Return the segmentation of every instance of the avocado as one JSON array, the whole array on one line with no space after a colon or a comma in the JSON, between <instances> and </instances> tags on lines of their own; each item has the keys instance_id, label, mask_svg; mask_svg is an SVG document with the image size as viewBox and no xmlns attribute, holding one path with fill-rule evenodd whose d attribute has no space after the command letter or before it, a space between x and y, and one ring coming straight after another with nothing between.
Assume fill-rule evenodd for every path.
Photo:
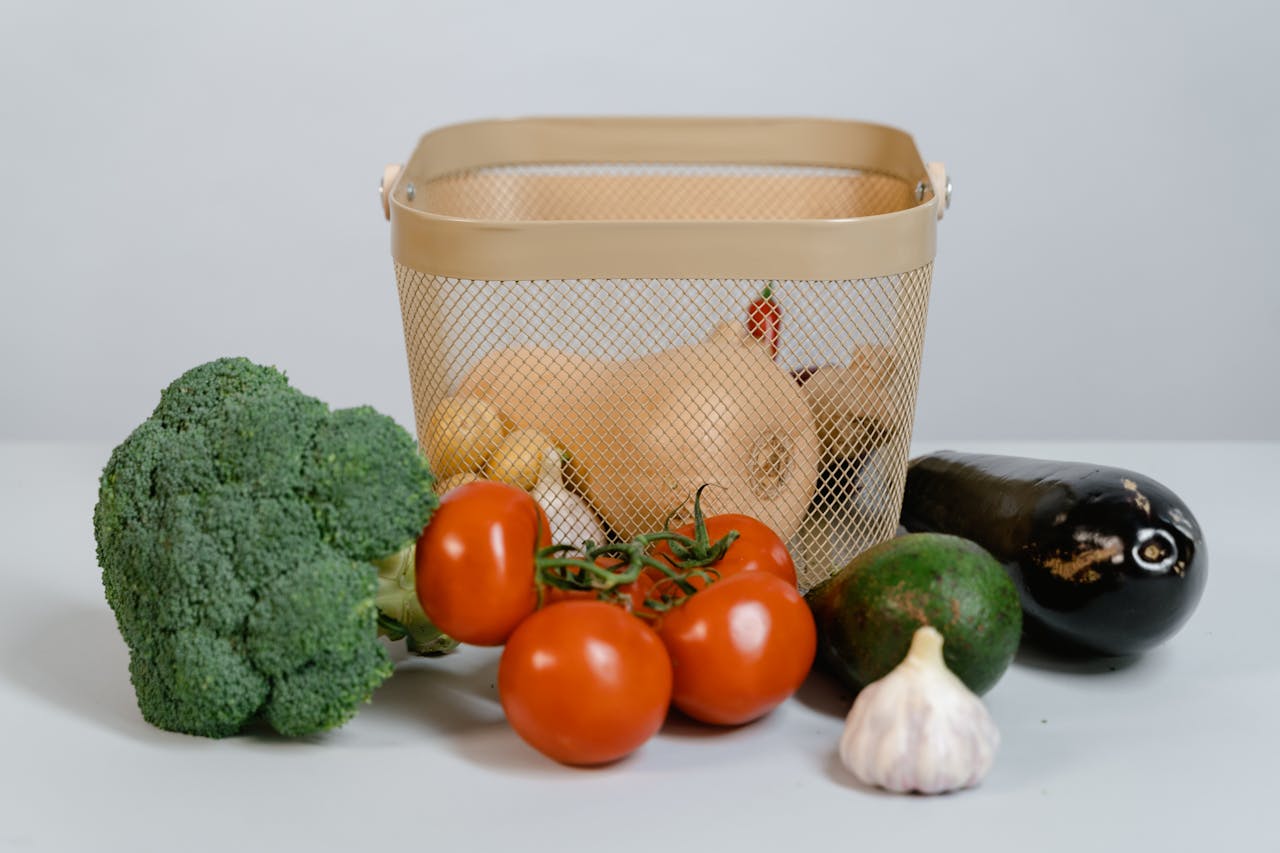
<instances>
[{"instance_id":1,"label":"avocado","mask_svg":"<svg viewBox=\"0 0 1280 853\"><path fill-rule=\"evenodd\" d=\"M855 691L886 675L904 659L916 629L929 624L943 634L945 665L976 694L986 693L1006 671L1017 649L1022 627L1022 612L1016 588L998 561L979 545L960 537L933 533L914 533L891 539L864 552L805 596L819 629L819 653L836 675Z\"/></svg>"}]
</instances>

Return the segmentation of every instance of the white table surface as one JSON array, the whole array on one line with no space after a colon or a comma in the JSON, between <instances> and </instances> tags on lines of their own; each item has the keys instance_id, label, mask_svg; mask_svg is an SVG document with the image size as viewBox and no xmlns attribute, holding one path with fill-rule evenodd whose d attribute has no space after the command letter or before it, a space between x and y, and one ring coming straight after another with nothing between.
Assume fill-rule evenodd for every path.
<instances>
[{"instance_id":1,"label":"white table surface","mask_svg":"<svg viewBox=\"0 0 1280 853\"><path fill-rule=\"evenodd\" d=\"M470 648L444 660L405 660L354 721L334 733L298 741L251 735L216 741L158 731L141 720L128 679L127 654L103 597L90 523L98 476L110 444L2 444L0 452L0 849L183 851L258 849L453 851L585 850L866 851L889 849L1068 851L1280 850L1280 626L1280 444L1101 444L956 442L949 447L1117 464L1151 475L1180 493L1207 531L1212 575L1199 610L1178 636L1140 659L1063 664L1024 653L986 699L1004 740L994 770L980 788L939 798L896 796L863 789L844 772L834 754L848 700L831 682L815 674L796 697L759 723L720 733L675 720L635 756L595 771L562 768L532 751L505 725L494 689L496 652Z\"/></svg>"}]
</instances>

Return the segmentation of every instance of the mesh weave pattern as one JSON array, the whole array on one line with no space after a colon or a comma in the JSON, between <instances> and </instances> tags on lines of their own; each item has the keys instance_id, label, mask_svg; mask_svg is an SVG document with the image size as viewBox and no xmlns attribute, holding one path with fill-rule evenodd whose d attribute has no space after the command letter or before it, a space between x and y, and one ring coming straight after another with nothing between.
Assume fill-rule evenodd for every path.
<instances>
[{"instance_id":1,"label":"mesh weave pattern","mask_svg":"<svg viewBox=\"0 0 1280 853\"><path fill-rule=\"evenodd\" d=\"M741 512L760 518L787 538L805 589L821 581L866 547L892 536L896 528L908 455L932 266L891 276L839 281L588 279L572 280L490 281L443 278L396 265L419 440L441 477L462 471L529 479L549 449L564 451L569 461L561 473L567 487L546 509L553 520L565 513L554 501L586 503L609 536L624 538L689 516L693 491L702 483L712 484L703 497L708 513ZM776 363L765 344L748 334L748 307L769 284L782 315ZM482 193L491 209L454 207L454 214L497 216L511 197ZM887 190L862 205L904 203ZM448 199L436 196L429 207L448 213ZM701 209L715 209L712 193Z\"/></svg>"}]
</instances>

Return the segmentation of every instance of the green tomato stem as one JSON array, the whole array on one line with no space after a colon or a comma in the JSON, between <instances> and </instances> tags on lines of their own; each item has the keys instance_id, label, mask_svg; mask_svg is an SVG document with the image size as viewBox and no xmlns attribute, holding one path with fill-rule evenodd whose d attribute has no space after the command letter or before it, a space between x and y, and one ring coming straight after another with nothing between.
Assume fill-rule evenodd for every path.
<instances>
[{"instance_id":1,"label":"green tomato stem","mask_svg":"<svg viewBox=\"0 0 1280 853\"><path fill-rule=\"evenodd\" d=\"M656 612L665 611L697 591L691 580L701 580L708 585L720 577L713 567L720 560L739 536L739 531L732 530L712 543L701 504L701 494L708 484L703 484L695 493L693 538L668 529L639 535L626 542L597 544L589 540L580 545L555 544L537 551L535 558L535 575L540 607L545 599L545 588L595 592L601 597L618 597L617 588L636 582L647 568L663 576L656 584L669 581L680 593L676 596L645 599L645 606ZM666 543L669 553L658 559L651 552L658 543ZM613 566L601 566L597 561L602 557L616 560Z\"/></svg>"}]
</instances>

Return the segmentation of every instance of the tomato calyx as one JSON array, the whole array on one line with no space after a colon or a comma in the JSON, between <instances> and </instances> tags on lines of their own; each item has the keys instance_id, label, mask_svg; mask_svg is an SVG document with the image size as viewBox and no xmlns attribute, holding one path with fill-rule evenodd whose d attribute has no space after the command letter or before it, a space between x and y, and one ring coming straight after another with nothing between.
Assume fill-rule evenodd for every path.
<instances>
[{"instance_id":1,"label":"tomato calyx","mask_svg":"<svg viewBox=\"0 0 1280 853\"><path fill-rule=\"evenodd\" d=\"M679 536L666 532L640 535L627 542L598 545L589 541L580 546L568 545L555 545L539 550L536 557L536 575L540 602L545 599L545 588L550 587L568 591L591 592L599 599L616 603L625 603L630 597L629 587L639 582L646 571L660 574L656 586L669 584L679 591L679 597L692 594L697 589L691 581L697 579L711 584L719 575L714 569L698 565L688 566L655 558L650 553L654 543ZM644 608L658 612L668 609L672 602L669 596L644 598Z\"/></svg>"},{"instance_id":2,"label":"tomato calyx","mask_svg":"<svg viewBox=\"0 0 1280 853\"><path fill-rule=\"evenodd\" d=\"M718 540L712 541L709 534L705 514L701 505L701 497L703 492L710 484L703 483L695 492L693 510L694 516L692 537L676 534L668 530L671 536L665 540L675 563L683 568L710 566L720 561L739 536L738 530L731 530Z\"/></svg>"},{"instance_id":3,"label":"tomato calyx","mask_svg":"<svg viewBox=\"0 0 1280 853\"><path fill-rule=\"evenodd\" d=\"M695 492L693 537L667 529L639 535L626 542L597 544L589 540L579 545L557 544L538 550L535 561L540 606L546 597L545 590L549 586L561 590L593 593L601 600L627 605L632 590L645 574L654 580L639 609L631 608L636 615L645 618L655 618L701 588L693 583L700 580L703 586L713 583L720 576L713 566L722 559L740 534L732 529L713 542L710 538L701 504L705 483ZM658 557L654 554L659 543L665 546Z\"/></svg>"}]
</instances>

